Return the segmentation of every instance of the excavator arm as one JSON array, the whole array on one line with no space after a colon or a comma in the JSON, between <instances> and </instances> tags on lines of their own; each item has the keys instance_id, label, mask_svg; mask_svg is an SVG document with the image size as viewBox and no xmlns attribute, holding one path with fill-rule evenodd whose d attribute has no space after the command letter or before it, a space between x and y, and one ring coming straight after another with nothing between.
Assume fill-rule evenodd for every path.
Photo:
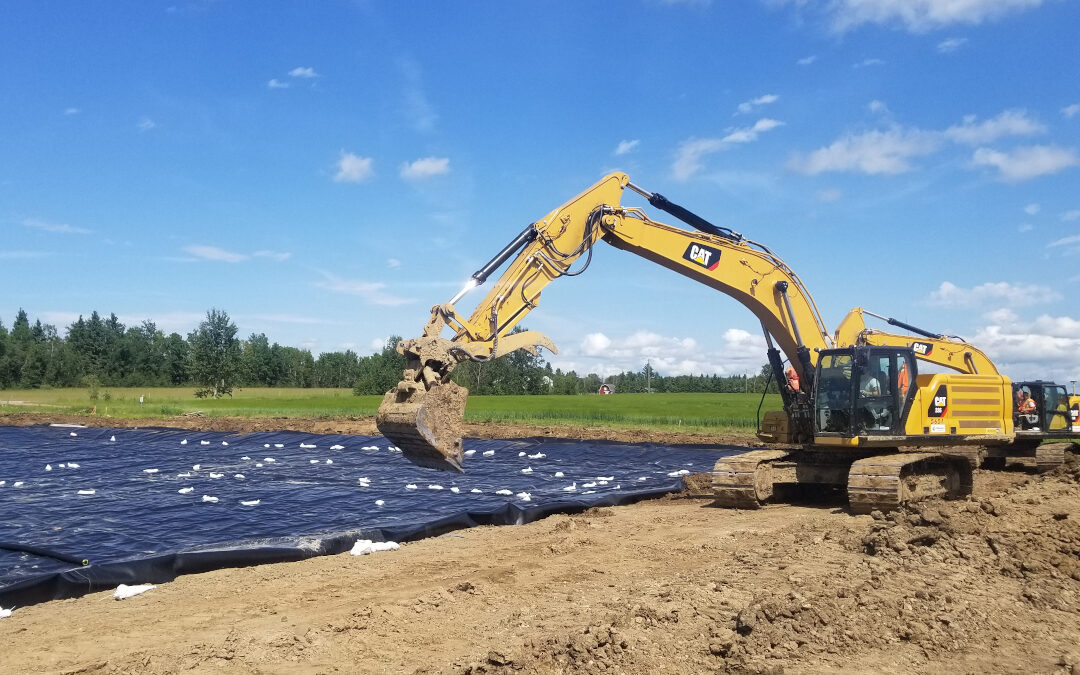
<instances>
[{"instance_id":1,"label":"excavator arm","mask_svg":"<svg viewBox=\"0 0 1080 675\"><path fill-rule=\"evenodd\" d=\"M981 350L958 337L930 332L895 319L876 314L860 307L852 309L839 325L835 334L836 343L841 346L855 345L910 347L918 360L942 366L966 374L999 375L999 371L991 359ZM866 327L864 313L915 334L911 335L896 334Z\"/></svg>"},{"instance_id":2,"label":"excavator arm","mask_svg":"<svg viewBox=\"0 0 1080 675\"><path fill-rule=\"evenodd\" d=\"M579 275L591 260L592 247L599 239L645 258L735 298L757 316L767 337L774 369L781 363L773 338L799 375L803 391L810 391L817 350L835 346L810 295L797 275L772 251L726 228L718 227L660 196L632 184L626 174L613 173L529 226L475 274L449 303L435 306L421 337L400 342L397 349L408 359L402 381L385 396L375 420L380 431L402 449L404 455L417 464L439 469L462 471L461 426L468 391L449 380L455 365L466 360L487 361L517 349L556 348L548 337L532 331L510 333L527 313L537 306L543 288L557 277ZM697 228L692 232L653 221L640 209L620 206L625 187L641 194L652 205ZM454 304L509 261L506 268L468 317L459 314ZM448 339L441 336L448 327L454 334Z\"/></svg>"}]
</instances>

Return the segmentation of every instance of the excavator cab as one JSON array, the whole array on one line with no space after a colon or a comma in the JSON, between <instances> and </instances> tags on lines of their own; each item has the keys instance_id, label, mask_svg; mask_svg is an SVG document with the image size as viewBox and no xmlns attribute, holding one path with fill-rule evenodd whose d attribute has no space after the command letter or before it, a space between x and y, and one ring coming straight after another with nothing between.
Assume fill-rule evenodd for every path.
<instances>
[{"instance_id":1,"label":"excavator cab","mask_svg":"<svg viewBox=\"0 0 1080 675\"><path fill-rule=\"evenodd\" d=\"M1014 425L1019 435L1026 431L1035 432L1070 432L1074 423L1068 395L1064 386L1040 380L1039 381L1013 382L1014 403L1018 403L1021 392L1034 404L1034 410L1021 410L1018 405L1014 409Z\"/></svg>"},{"instance_id":2,"label":"excavator cab","mask_svg":"<svg viewBox=\"0 0 1080 675\"><path fill-rule=\"evenodd\" d=\"M916 364L914 354L910 349L887 347L863 347L822 350L819 355L814 387L815 436L842 437L897 435L903 433L903 422L912 393L910 384L916 375Z\"/></svg>"}]
</instances>

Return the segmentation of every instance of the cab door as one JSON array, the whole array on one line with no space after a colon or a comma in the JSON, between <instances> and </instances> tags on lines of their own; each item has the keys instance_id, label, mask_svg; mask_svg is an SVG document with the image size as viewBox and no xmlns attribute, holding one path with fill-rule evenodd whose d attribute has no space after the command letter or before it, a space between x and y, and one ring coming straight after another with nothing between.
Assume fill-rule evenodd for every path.
<instances>
[{"instance_id":1,"label":"cab door","mask_svg":"<svg viewBox=\"0 0 1080 675\"><path fill-rule=\"evenodd\" d=\"M855 416L856 433L860 435L897 435L903 433L903 420L908 401L912 394L912 385L916 373L914 360L908 351L885 348L872 348L858 353L857 360L859 380L855 402Z\"/></svg>"},{"instance_id":2,"label":"cab door","mask_svg":"<svg viewBox=\"0 0 1080 675\"><path fill-rule=\"evenodd\" d=\"M1044 429L1051 431L1071 431L1072 423L1069 407L1069 398L1063 385L1048 385L1043 388L1042 404Z\"/></svg>"},{"instance_id":3,"label":"cab door","mask_svg":"<svg viewBox=\"0 0 1080 675\"><path fill-rule=\"evenodd\" d=\"M854 432L852 413L854 409L855 368L854 355L851 350L822 352L820 356L814 382L814 435L831 436L852 436Z\"/></svg>"}]
</instances>

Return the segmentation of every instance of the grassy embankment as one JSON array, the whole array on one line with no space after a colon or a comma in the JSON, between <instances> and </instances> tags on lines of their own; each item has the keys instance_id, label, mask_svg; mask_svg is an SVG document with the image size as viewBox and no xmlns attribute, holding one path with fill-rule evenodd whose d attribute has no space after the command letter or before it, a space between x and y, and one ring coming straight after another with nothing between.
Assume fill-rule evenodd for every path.
<instances>
[{"instance_id":1,"label":"grassy embankment","mask_svg":"<svg viewBox=\"0 0 1080 675\"><path fill-rule=\"evenodd\" d=\"M0 412L28 412L85 415L95 408L97 415L124 418L165 417L201 410L206 416L266 417L373 417L381 400L381 396L355 396L347 389L250 388L235 391L233 396L216 400L195 398L191 388L102 388L96 400L90 400L87 389L0 390ZM678 428L688 431L754 428L760 394L618 394L609 396L470 396L465 417L467 421L484 421L604 426L628 428ZM769 395L762 410L781 409L779 396Z\"/></svg>"}]
</instances>

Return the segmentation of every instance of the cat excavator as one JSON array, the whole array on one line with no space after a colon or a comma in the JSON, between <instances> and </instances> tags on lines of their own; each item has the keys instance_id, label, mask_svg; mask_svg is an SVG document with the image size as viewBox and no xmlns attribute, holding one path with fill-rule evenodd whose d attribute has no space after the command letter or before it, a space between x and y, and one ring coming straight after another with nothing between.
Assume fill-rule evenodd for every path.
<instances>
[{"instance_id":1,"label":"cat excavator","mask_svg":"<svg viewBox=\"0 0 1080 675\"><path fill-rule=\"evenodd\" d=\"M1080 441L1080 396L1068 395L1064 386L1041 380L1021 382L1012 381L1013 402L1014 440L1009 444L955 446L942 450L967 457L974 467L1003 468L1008 461L1015 459L1025 460L1039 471L1046 471L1063 464L1066 444L1049 444L1044 441ZM1000 374L997 366L983 351L957 336L932 332L856 306L842 321L835 332L838 344L909 347L919 361L968 374ZM768 411L761 420L757 436L764 441L774 443L790 443L786 413L779 411ZM899 334L867 327L864 314L905 330L909 334ZM1030 400L1030 408L1022 409L1022 400ZM906 374L902 373L898 376L905 380Z\"/></svg>"},{"instance_id":2,"label":"cat excavator","mask_svg":"<svg viewBox=\"0 0 1080 675\"><path fill-rule=\"evenodd\" d=\"M794 447L753 451L718 460L712 474L717 505L751 509L794 486L845 490L853 512L864 513L930 497L959 498L972 491L972 462L954 448L1010 445L1015 439L1011 381L991 368L949 373L918 373L919 356L909 343L893 343L865 330L860 308L852 311L834 334L829 334L814 301L800 278L775 252L731 229L715 225L688 210L638 186L625 173L612 173L527 227L473 275L449 302L435 306L420 338L400 341L397 349L408 360L402 381L385 395L376 417L377 427L415 464L443 470L462 471L462 423L468 390L449 380L454 367L465 360L489 361L518 349L558 351L550 338L534 331L511 332L538 303L543 289L556 278L581 274L591 261L594 246L600 239L730 296L749 309L761 323L773 372L781 374L785 357L798 378L798 390L782 387L784 439ZM643 209L620 204L626 189L638 194L652 206L695 228L691 231L652 220ZM468 317L458 312L455 304L507 265Z\"/></svg>"}]
</instances>

